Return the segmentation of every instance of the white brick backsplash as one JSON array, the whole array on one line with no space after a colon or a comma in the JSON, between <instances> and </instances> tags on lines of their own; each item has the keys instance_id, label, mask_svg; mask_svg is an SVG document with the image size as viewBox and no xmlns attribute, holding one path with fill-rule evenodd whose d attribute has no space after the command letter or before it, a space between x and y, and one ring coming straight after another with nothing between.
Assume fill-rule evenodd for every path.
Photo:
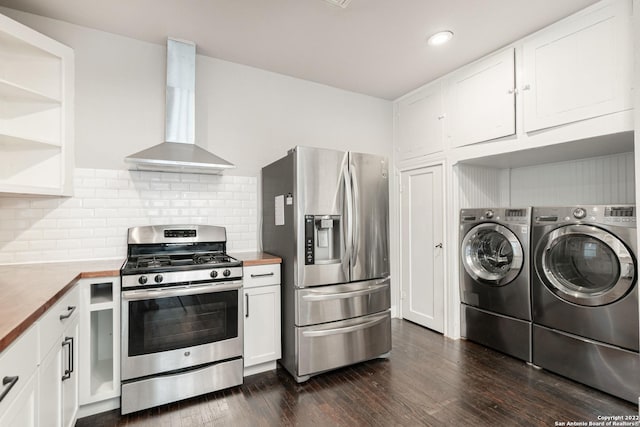
<instances>
[{"instance_id":1,"label":"white brick backsplash","mask_svg":"<svg viewBox=\"0 0 640 427\"><path fill-rule=\"evenodd\" d=\"M132 226L171 224L207 224L227 227L228 250L257 250L257 178L251 177L150 172L77 168L74 172L75 194L72 198L0 197L0 264L118 258L126 258L127 228Z\"/></svg>"},{"instance_id":2,"label":"white brick backsplash","mask_svg":"<svg viewBox=\"0 0 640 427\"><path fill-rule=\"evenodd\" d=\"M180 182L181 180L180 174L172 173L165 173L167 174L162 174L160 177L161 181L166 182Z\"/></svg>"},{"instance_id":3,"label":"white brick backsplash","mask_svg":"<svg viewBox=\"0 0 640 427\"><path fill-rule=\"evenodd\" d=\"M118 178L118 170L98 169L96 170L95 171L95 177L107 178L111 178L113 179Z\"/></svg>"},{"instance_id":4,"label":"white brick backsplash","mask_svg":"<svg viewBox=\"0 0 640 427\"><path fill-rule=\"evenodd\" d=\"M34 199L30 201L30 207L35 208L57 208L60 204L61 200L56 198L57 199Z\"/></svg>"},{"instance_id":5,"label":"white brick backsplash","mask_svg":"<svg viewBox=\"0 0 640 427\"><path fill-rule=\"evenodd\" d=\"M38 209L31 208L27 209L22 209L16 210L16 214L17 218L23 218L27 219L32 218L41 218L43 215L43 209Z\"/></svg>"},{"instance_id":6,"label":"white brick backsplash","mask_svg":"<svg viewBox=\"0 0 640 427\"><path fill-rule=\"evenodd\" d=\"M30 202L34 200L25 199L11 198L4 198L3 201L2 205L7 207L10 208L29 208L30 206Z\"/></svg>"},{"instance_id":7,"label":"white brick backsplash","mask_svg":"<svg viewBox=\"0 0 640 427\"><path fill-rule=\"evenodd\" d=\"M29 248L32 250L43 250L54 249L56 246L56 241L54 240L32 240L34 241L29 241Z\"/></svg>"},{"instance_id":8,"label":"white brick backsplash","mask_svg":"<svg viewBox=\"0 0 640 427\"><path fill-rule=\"evenodd\" d=\"M86 169L76 168L74 172L74 176L77 178L88 177L95 177L96 175L96 169Z\"/></svg>"},{"instance_id":9,"label":"white brick backsplash","mask_svg":"<svg viewBox=\"0 0 640 427\"><path fill-rule=\"evenodd\" d=\"M54 239L52 240L66 239L69 235L69 230L63 229L47 229L42 231L42 238L45 239Z\"/></svg>"}]
</instances>

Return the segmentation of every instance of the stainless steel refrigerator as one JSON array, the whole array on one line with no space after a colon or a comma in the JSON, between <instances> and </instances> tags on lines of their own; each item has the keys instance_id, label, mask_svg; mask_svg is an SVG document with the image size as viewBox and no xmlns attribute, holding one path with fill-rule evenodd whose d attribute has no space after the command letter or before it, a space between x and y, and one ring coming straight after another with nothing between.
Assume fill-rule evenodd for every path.
<instances>
[{"instance_id":1,"label":"stainless steel refrigerator","mask_svg":"<svg viewBox=\"0 0 640 427\"><path fill-rule=\"evenodd\" d=\"M283 348L281 364L301 383L313 375L362 361L388 356L391 349L389 247L389 199L388 164L386 158L374 155L297 146L288 152L287 156L262 169L262 205L263 209L262 238L263 250L282 257L282 338Z\"/></svg>"}]
</instances>

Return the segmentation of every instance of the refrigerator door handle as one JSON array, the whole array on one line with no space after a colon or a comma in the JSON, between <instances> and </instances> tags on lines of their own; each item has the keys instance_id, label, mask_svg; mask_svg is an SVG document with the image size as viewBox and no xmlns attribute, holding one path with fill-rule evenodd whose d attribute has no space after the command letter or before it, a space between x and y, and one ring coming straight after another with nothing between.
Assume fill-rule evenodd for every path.
<instances>
[{"instance_id":1,"label":"refrigerator door handle","mask_svg":"<svg viewBox=\"0 0 640 427\"><path fill-rule=\"evenodd\" d=\"M352 203L353 209L353 231L352 242L351 265L352 267L356 265L359 251L360 227L360 221L359 208L360 198L359 187L355 168L355 164L351 163L349 170L352 186L352 195L353 199Z\"/></svg>"},{"instance_id":2,"label":"refrigerator door handle","mask_svg":"<svg viewBox=\"0 0 640 427\"><path fill-rule=\"evenodd\" d=\"M387 313L386 312L372 319L362 323L351 326L325 329L304 331L301 333L305 337L320 337L340 334L344 334L353 332L369 328L374 325L382 322L386 320Z\"/></svg>"},{"instance_id":3,"label":"refrigerator door handle","mask_svg":"<svg viewBox=\"0 0 640 427\"><path fill-rule=\"evenodd\" d=\"M345 190L346 212L346 236L344 236L346 253L344 259L350 262L352 257L353 249L353 200L351 176L349 172L347 164L343 164L343 174ZM350 278L350 266L348 266L346 277Z\"/></svg>"},{"instance_id":4,"label":"refrigerator door handle","mask_svg":"<svg viewBox=\"0 0 640 427\"><path fill-rule=\"evenodd\" d=\"M363 289L353 291L336 293L329 293L310 291L310 293L301 297L303 300L314 301L321 301L335 299L339 299L354 298L352 297L367 295L389 287L388 284L376 284Z\"/></svg>"}]
</instances>

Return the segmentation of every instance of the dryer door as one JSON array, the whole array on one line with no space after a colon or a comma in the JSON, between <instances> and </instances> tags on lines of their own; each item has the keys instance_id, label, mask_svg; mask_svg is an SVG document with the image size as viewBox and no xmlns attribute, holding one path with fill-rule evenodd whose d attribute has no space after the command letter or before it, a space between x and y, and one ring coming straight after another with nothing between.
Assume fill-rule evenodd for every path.
<instances>
[{"instance_id":1,"label":"dryer door","mask_svg":"<svg viewBox=\"0 0 640 427\"><path fill-rule=\"evenodd\" d=\"M462 242L462 264L468 274L476 281L494 286L506 285L517 277L523 266L523 249L520 242L513 232L501 225L493 223L483 223L472 228L465 236Z\"/></svg>"},{"instance_id":2,"label":"dryer door","mask_svg":"<svg viewBox=\"0 0 640 427\"><path fill-rule=\"evenodd\" d=\"M626 246L614 235L607 231L594 226L584 225L568 225L551 231L542 238L536 250L536 269L545 286L558 297L569 302L585 306L598 306L612 303L628 293L634 284L635 274L635 261Z\"/></svg>"}]
</instances>

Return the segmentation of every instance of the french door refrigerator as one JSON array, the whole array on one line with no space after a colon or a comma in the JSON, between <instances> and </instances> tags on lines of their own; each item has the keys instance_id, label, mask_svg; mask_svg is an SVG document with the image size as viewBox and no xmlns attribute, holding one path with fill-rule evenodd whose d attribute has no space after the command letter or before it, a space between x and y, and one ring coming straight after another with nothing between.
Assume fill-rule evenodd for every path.
<instances>
[{"instance_id":1,"label":"french door refrigerator","mask_svg":"<svg viewBox=\"0 0 640 427\"><path fill-rule=\"evenodd\" d=\"M313 375L362 361L388 356L391 349L389 244L388 220L389 214L388 165L386 158L374 155L297 146L290 150L286 156L262 169L262 205L263 209L262 238L263 250L282 257L282 365L301 383Z\"/></svg>"}]
</instances>

